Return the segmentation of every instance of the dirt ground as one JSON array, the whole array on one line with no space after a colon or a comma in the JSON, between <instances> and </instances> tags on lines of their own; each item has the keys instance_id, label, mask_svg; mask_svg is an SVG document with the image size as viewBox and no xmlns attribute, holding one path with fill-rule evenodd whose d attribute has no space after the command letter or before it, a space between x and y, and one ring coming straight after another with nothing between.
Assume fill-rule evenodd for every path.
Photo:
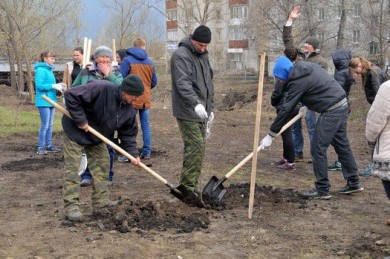
<instances>
[{"instance_id":1,"label":"dirt ground","mask_svg":"<svg viewBox=\"0 0 390 259\"><path fill-rule=\"evenodd\" d=\"M224 183L228 193L223 199L225 206L218 209L208 209L187 206L169 193L169 188L145 171L127 164L116 162L114 183L110 188L111 198L123 201L107 218L99 219L91 217L91 188L82 188L81 194L82 210L86 217L83 223L71 223L63 218L62 181L64 165L62 152L39 158L35 153L38 130L36 134L18 134L0 138L0 173L0 258L265 258L383 258L390 255L390 227L385 225L384 219L390 218L389 203L379 179L370 177L361 179L365 188L364 192L353 195L341 195L336 191L346 184L340 172L329 172L332 199L328 201L307 201L297 197L297 192L313 188L314 178L311 165L305 162L297 164L297 170L290 172L277 169L275 164L282 152L281 138L276 139L270 149L259 153L254 207L252 219L248 219L248 200L251 165L251 160ZM207 144L203 171L201 177L202 188L214 174L220 179L252 151L256 108L257 82L216 82L216 108L212 134ZM178 182L182 160L182 142L176 122L171 113L169 84L160 86L153 94L154 106L151 113L153 144L152 159L144 162L175 186ZM364 139L365 116L369 108L359 87L352 89L353 110L349 122L349 138L359 167L362 171L369 161L369 153ZM266 83L264 90L260 137L264 136L275 115L275 110L268 104L273 85ZM7 87L1 86L0 91L0 102L12 109L35 109L32 105L20 103ZM55 145L62 146L62 132L53 135ZM331 147L328 153L330 163L337 158ZM308 144L305 148L305 158L308 158Z\"/></svg>"}]
</instances>

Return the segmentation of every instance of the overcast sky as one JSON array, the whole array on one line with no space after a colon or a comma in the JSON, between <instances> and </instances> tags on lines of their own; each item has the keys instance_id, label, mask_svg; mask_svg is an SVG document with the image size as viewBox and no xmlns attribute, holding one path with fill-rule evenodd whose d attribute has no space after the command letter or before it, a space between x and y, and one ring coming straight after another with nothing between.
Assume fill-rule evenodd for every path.
<instances>
[{"instance_id":1,"label":"overcast sky","mask_svg":"<svg viewBox=\"0 0 390 259\"><path fill-rule=\"evenodd\" d=\"M83 37L87 37L93 39L91 40L96 40L97 36L101 29L104 21L103 17L107 16L107 9L101 6L104 0L81 0L82 4L83 4L81 12L82 16L82 20L86 30ZM164 20L165 20L163 15L157 11L151 8L151 12L149 17L151 23L155 23L160 25L165 28ZM163 0L149 0L157 6L161 10L163 10L165 1ZM159 35L164 39L166 35Z\"/></svg>"}]
</instances>

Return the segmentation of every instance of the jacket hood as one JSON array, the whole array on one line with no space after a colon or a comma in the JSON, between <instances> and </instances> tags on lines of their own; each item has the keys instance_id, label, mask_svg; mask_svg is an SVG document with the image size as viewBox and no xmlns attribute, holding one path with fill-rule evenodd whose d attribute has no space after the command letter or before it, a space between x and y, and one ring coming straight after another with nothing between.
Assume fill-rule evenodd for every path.
<instances>
[{"instance_id":1,"label":"jacket hood","mask_svg":"<svg viewBox=\"0 0 390 259\"><path fill-rule=\"evenodd\" d=\"M54 69L54 66L51 66L45 62L38 62L34 64L34 69L36 70L38 68L45 68L51 71L52 70Z\"/></svg>"},{"instance_id":2,"label":"jacket hood","mask_svg":"<svg viewBox=\"0 0 390 259\"><path fill-rule=\"evenodd\" d=\"M332 54L332 59L335 67L337 71L339 71L343 69L347 69L349 64L349 62L352 57L352 55L351 50L344 48L336 50Z\"/></svg>"},{"instance_id":3,"label":"jacket hood","mask_svg":"<svg viewBox=\"0 0 390 259\"><path fill-rule=\"evenodd\" d=\"M139 60L144 60L148 58L147 52L144 49L140 48L132 47L134 48L129 48L126 50L128 54L133 56L134 57Z\"/></svg>"},{"instance_id":4,"label":"jacket hood","mask_svg":"<svg viewBox=\"0 0 390 259\"><path fill-rule=\"evenodd\" d=\"M208 53L207 49L205 52L201 53L200 52L196 50L191 41L191 35L189 36L184 38L179 42L178 46L181 47L181 46L185 47L191 51L193 53L199 56L204 55L202 54L206 54Z\"/></svg>"},{"instance_id":5,"label":"jacket hood","mask_svg":"<svg viewBox=\"0 0 390 259\"><path fill-rule=\"evenodd\" d=\"M307 76L311 74L313 70L313 63L311 62L302 61L298 61L294 66L290 72L288 80L293 80L301 78Z\"/></svg>"}]
</instances>

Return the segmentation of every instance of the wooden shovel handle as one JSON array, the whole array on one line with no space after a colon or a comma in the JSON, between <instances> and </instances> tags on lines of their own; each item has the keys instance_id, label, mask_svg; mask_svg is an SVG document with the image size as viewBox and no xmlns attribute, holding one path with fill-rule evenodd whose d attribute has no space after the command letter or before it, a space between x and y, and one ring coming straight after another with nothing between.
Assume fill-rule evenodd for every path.
<instances>
[{"instance_id":1,"label":"wooden shovel handle","mask_svg":"<svg viewBox=\"0 0 390 259\"><path fill-rule=\"evenodd\" d=\"M127 152L111 141L94 129L92 127L88 126L88 131L97 137L104 142L112 147L117 151L131 160L135 160L135 158ZM139 164L140 168L141 167L156 178L166 185L171 186L166 179L165 179L151 169L141 162ZM41 97L51 104L57 109L67 116L72 119L69 113L66 109L54 102L46 96L42 95Z\"/></svg>"},{"instance_id":2,"label":"wooden shovel handle","mask_svg":"<svg viewBox=\"0 0 390 259\"><path fill-rule=\"evenodd\" d=\"M253 157L253 152L246 157L230 171L224 176L227 178L228 178L244 165ZM276 137L283 133L283 132L299 119L305 114L302 112L300 112L293 118L281 128L280 132L276 135ZM257 152L259 152L261 150L259 145L257 148Z\"/></svg>"}]
</instances>

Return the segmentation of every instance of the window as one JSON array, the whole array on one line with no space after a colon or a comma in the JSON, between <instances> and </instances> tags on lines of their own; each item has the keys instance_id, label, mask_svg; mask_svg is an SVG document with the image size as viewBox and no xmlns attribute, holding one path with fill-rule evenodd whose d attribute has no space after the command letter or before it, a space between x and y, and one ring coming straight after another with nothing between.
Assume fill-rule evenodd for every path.
<instances>
[{"instance_id":1,"label":"window","mask_svg":"<svg viewBox=\"0 0 390 259\"><path fill-rule=\"evenodd\" d=\"M357 17L361 15L361 4L354 4L354 16Z\"/></svg>"},{"instance_id":2,"label":"window","mask_svg":"<svg viewBox=\"0 0 390 259\"><path fill-rule=\"evenodd\" d=\"M371 55L378 54L379 52L379 50L378 43L373 41L369 43L369 50Z\"/></svg>"},{"instance_id":3,"label":"window","mask_svg":"<svg viewBox=\"0 0 390 259\"><path fill-rule=\"evenodd\" d=\"M380 17L378 16L372 16L372 27L375 27L373 28L378 27L379 27L379 23Z\"/></svg>"},{"instance_id":4,"label":"window","mask_svg":"<svg viewBox=\"0 0 390 259\"><path fill-rule=\"evenodd\" d=\"M353 37L352 42L354 43L358 43L360 40L360 31L358 30L354 30L353 33Z\"/></svg>"},{"instance_id":5,"label":"window","mask_svg":"<svg viewBox=\"0 0 390 259\"><path fill-rule=\"evenodd\" d=\"M317 37L320 42L323 42L325 37L325 34L323 33L319 33L318 32Z\"/></svg>"},{"instance_id":6,"label":"window","mask_svg":"<svg viewBox=\"0 0 390 259\"><path fill-rule=\"evenodd\" d=\"M324 21L325 15L324 8L320 8L318 11L318 20L320 21Z\"/></svg>"},{"instance_id":7,"label":"window","mask_svg":"<svg viewBox=\"0 0 390 259\"><path fill-rule=\"evenodd\" d=\"M170 21L176 21L177 19L177 10L167 10L167 20Z\"/></svg>"},{"instance_id":8,"label":"window","mask_svg":"<svg viewBox=\"0 0 390 259\"><path fill-rule=\"evenodd\" d=\"M239 19L246 19L248 16L248 6L244 5L245 6L235 6L231 7L231 18L234 19L234 18Z\"/></svg>"},{"instance_id":9,"label":"window","mask_svg":"<svg viewBox=\"0 0 390 259\"><path fill-rule=\"evenodd\" d=\"M343 9L344 8L340 7L338 9L337 19L341 19L341 18L343 14Z\"/></svg>"},{"instance_id":10,"label":"window","mask_svg":"<svg viewBox=\"0 0 390 259\"><path fill-rule=\"evenodd\" d=\"M244 31L242 27L238 26L232 26L234 27L230 27L229 32L229 39L232 40L239 40L246 39Z\"/></svg>"},{"instance_id":11,"label":"window","mask_svg":"<svg viewBox=\"0 0 390 259\"><path fill-rule=\"evenodd\" d=\"M174 42L178 41L178 30L168 30L167 33L167 41L171 41Z\"/></svg>"}]
</instances>

